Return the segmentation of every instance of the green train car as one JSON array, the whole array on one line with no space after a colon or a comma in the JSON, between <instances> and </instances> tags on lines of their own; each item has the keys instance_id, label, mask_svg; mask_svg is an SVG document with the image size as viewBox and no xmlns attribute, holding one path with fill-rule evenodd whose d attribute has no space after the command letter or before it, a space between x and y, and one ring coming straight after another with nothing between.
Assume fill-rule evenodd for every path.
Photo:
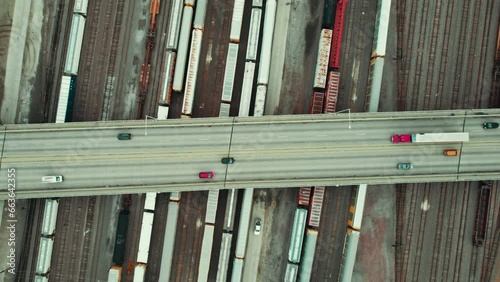
<instances>
[{"instance_id":1,"label":"green train car","mask_svg":"<svg viewBox=\"0 0 500 282\"><path fill-rule=\"evenodd\" d=\"M324 8L323 23L323 28L333 28L336 10L336 7L338 0L325 0Z\"/></svg>"},{"instance_id":2,"label":"green train car","mask_svg":"<svg viewBox=\"0 0 500 282\"><path fill-rule=\"evenodd\" d=\"M122 210L119 215L118 224L118 225L116 233L115 245L113 255L113 263L120 266L123 264L125 247L126 239L126 234L128 226L129 216L129 211L127 210Z\"/></svg>"}]
</instances>

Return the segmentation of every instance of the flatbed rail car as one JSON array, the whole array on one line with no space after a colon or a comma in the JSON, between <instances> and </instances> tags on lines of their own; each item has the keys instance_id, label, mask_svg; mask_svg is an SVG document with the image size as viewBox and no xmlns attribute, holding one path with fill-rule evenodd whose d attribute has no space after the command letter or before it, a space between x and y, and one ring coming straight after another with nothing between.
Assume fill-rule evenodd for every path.
<instances>
[{"instance_id":1,"label":"flatbed rail car","mask_svg":"<svg viewBox=\"0 0 500 282\"><path fill-rule=\"evenodd\" d=\"M475 220L474 228L474 232L473 245L477 246L481 245L484 241L486 237L487 226L489 209L490 208L490 204L491 186L487 184L483 184L479 189L478 204Z\"/></svg>"}]
</instances>

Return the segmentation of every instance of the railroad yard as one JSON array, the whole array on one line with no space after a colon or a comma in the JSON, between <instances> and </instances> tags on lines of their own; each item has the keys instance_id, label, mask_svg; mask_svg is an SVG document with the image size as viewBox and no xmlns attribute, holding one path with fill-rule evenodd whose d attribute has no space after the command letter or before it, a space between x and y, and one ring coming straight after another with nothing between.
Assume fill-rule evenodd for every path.
<instances>
[{"instance_id":1,"label":"railroad yard","mask_svg":"<svg viewBox=\"0 0 500 282\"><path fill-rule=\"evenodd\" d=\"M97 121L144 119L149 121L179 118L333 113L343 111L400 111L495 108L500 106L500 2L490 0L421 2L414 0L283 1L239 0L220 1L184 0L113 1L75 0L43 3L39 0L10 0L31 4L31 13L44 18L40 46L27 46L41 52L37 56L25 51L36 66L32 80L28 71L18 73L22 80L16 114L6 114L7 101L2 104L2 123L27 123ZM20 264L18 279L48 281L283 281L336 281L464 281L497 281L499 276L500 195L497 181L342 187L307 187L283 189L257 189L137 194L19 201L26 207L26 221L18 236L24 258ZM427 152L423 149L410 156L410 160L425 158ZM48 250L52 253L41 263L40 254ZM263 229L256 234L257 218ZM0 59L4 73L8 65ZM36 32L31 23L26 31ZM92 150L92 142L82 150ZM5 275L3 281L16 281Z\"/></svg>"}]
</instances>

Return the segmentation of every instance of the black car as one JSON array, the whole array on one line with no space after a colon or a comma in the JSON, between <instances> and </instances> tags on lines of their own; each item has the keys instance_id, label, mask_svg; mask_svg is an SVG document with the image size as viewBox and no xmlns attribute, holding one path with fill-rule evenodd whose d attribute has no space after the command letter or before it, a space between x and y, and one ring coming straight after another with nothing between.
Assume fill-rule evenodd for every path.
<instances>
[{"instance_id":1,"label":"black car","mask_svg":"<svg viewBox=\"0 0 500 282\"><path fill-rule=\"evenodd\" d=\"M483 124L483 128L486 129L495 129L499 127L499 123L493 122L484 122Z\"/></svg>"},{"instance_id":2,"label":"black car","mask_svg":"<svg viewBox=\"0 0 500 282\"><path fill-rule=\"evenodd\" d=\"M120 140L130 140L132 135L129 133L121 133L117 135L117 139Z\"/></svg>"},{"instance_id":3,"label":"black car","mask_svg":"<svg viewBox=\"0 0 500 282\"><path fill-rule=\"evenodd\" d=\"M221 160L222 164L233 164L235 162L234 158L230 157L226 157L228 158L222 158Z\"/></svg>"}]
</instances>

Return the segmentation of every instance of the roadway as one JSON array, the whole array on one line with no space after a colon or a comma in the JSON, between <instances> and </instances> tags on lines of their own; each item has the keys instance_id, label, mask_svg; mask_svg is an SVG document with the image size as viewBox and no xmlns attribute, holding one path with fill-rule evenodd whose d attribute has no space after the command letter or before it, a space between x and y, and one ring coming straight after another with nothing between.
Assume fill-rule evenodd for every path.
<instances>
[{"instance_id":1,"label":"roadway","mask_svg":"<svg viewBox=\"0 0 500 282\"><path fill-rule=\"evenodd\" d=\"M343 114L278 116L255 118L217 118L148 122L147 132L143 121L21 125L7 125L0 128L2 139L1 175L6 178L8 168L16 168L16 197L23 198L140 193L153 190L160 192L204 190L226 188L274 188L307 185L332 185L431 182L438 181L460 181L486 179L500 179L500 129L484 130L481 125L485 121L500 121L500 110L454 111ZM440 132L463 132L470 132L470 142L439 144L391 144L390 135L398 133ZM45 175L64 175L64 183L43 184L40 178ZM443 157L443 149L461 149L461 157ZM401 162L412 162L416 168L409 171L396 170L396 165ZM197 174L202 171L215 171L215 179L199 179ZM117 141L116 134L130 131L133 140ZM237 161L231 165L222 165L219 159L229 155ZM5 199L7 193L1 193L0 198Z\"/></svg>"}]
</instances>

